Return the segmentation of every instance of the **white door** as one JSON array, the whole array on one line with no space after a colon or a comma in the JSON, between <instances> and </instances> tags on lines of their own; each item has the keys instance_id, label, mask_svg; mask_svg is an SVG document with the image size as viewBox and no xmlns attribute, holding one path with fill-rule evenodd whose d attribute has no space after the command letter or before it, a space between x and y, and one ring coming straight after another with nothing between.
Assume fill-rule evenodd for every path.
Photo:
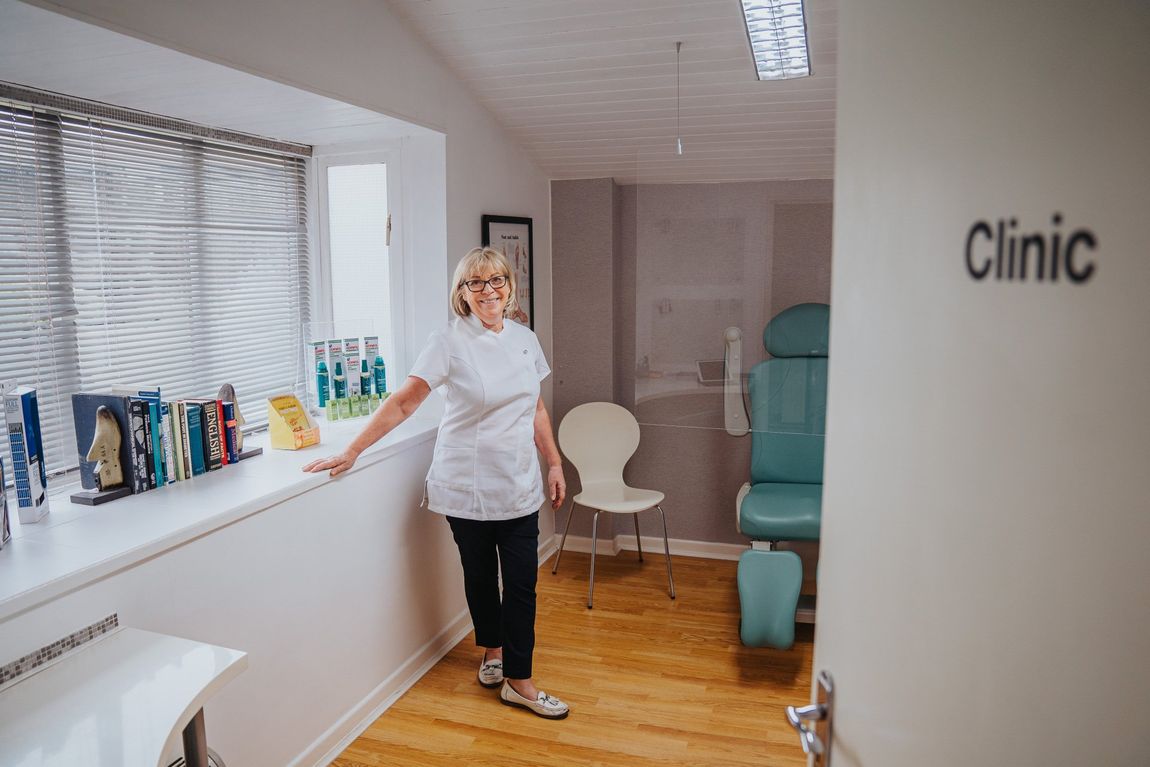
<instances>
[{"instance_id":1,"label":"white door","mask_svg":"<svg viewBox=\"0 0 1150 767\"><path fill-rule=\"evenodd\" d=\"M1142 0L1021 2L872 0L840 3L835 227L826 473L815 670L829 670L837 684L831 767L1150 766L1150 5Z\"/></svg>"}]
</instances>

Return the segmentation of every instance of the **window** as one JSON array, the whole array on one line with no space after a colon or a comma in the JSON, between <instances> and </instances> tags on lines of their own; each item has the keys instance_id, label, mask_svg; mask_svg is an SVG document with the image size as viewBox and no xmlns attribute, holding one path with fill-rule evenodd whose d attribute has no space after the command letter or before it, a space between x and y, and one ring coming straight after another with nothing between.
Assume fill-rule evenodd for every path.
<instances>
[{"instance_id":1,"label":"window","mask_svg":"<svg viewBox=\"0 0 1150 767\"><path fill-rule=\"evenodd\" d=\"M117 385L161 386L165 399L214 396L223 382L235 385L248 426L266 421L265 396L290 389L303 394L303 325L310 319L305 156L276 151L0 100L0 382L37 388L49 472L75 467L78 458L69 396Z\"/></svg>"},{"instance_id":2,"label":"window","mask_svg":"<svg viewBox=\"0 0 1150 767\"><path fill-rule=\"evenodd\" d=\"M393 204L398 186L396 163L389 163L385 153L347 155L321 158L318 169L323 237L326 258L327 278L320 287L322 311L316 313L325 320L312 323L312 334L315 341L351 337L378 336L382 355L388 368L389 385L396 385L397 342L402 333L402 291L392 289L401 284L399 259L392 260L390 242Z\"/></svg>"}]
</instances>

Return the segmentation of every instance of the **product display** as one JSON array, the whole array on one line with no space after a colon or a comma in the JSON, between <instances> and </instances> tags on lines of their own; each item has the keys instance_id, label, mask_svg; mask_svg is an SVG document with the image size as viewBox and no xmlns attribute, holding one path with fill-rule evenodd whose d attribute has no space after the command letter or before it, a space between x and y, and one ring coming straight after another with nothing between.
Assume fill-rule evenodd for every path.
<instances>
[{"instance_id":1,"label":"product display","mask_svg":"<svg viewBox=\"0 0 1150 767\"><path fill-rule=\"evenodd\" d=\"M380 353L379 336L364 336L362 347L358 338L350 338L310 342L309 348L316 380L316 391L312 413L318 413L330 421L367 416L374 412L387 396L386 364Z\"/></svg>"},{"instance_id":2,"label":"product display","mask_svg":"<svg viewBox=\"0 0 1150 767\"><path fill-rule=\"evenodd\" d=\"M272 448L294 450L320 444L320 430L312 421L306 410L293 394L280 394L268 398L269 437Z\"/></svg>"}]
</instances>

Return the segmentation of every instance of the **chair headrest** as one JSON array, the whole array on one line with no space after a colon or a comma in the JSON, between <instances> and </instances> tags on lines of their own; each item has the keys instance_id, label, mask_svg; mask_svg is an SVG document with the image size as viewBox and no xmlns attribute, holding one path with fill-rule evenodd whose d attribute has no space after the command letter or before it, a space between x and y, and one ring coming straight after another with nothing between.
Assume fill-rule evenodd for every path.
<instances>
[{"instance_id":1,"label":"chair headrest","mask_svg":"<svg viewBox=\"0 0 1150 767\"><path fill-rule=\"evenodd\" d=\"M829 348L829 305L818 303L805 303L793 306L779 313L766 325L763 335L763 341L766 351L774 357L827 357Z\"/></svg>"}]
</instances>

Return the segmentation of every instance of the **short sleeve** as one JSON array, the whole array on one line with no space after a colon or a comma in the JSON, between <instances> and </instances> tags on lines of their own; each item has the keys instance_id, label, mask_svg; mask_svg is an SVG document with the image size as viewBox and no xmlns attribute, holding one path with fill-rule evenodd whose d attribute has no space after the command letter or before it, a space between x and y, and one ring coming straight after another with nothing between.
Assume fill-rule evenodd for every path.
<instances>
[{"instance_id":1,"label":"short sleeve","mask_svg":"<svg viewBox=\"0 0 1150 767\"><path fill-rule=\"evenodd\" d=\"M548 364L543 351L536 335L532 331L531 336L533 342L535 357L535 366L539 382L550 376L551 370Z\"/></svg>"},{"instance_id":2,"label":"short sleeve","mask_svg":"<svg viewBox=\"0 0 1150 767\"><path fill-rule=\"evenodd\" d=\"M447 340L443 331L436 331L431 336L416 361L409 374L425 381L432 390L446 383L449 370L450 358Z\"/></svg>"}]
</instances>

